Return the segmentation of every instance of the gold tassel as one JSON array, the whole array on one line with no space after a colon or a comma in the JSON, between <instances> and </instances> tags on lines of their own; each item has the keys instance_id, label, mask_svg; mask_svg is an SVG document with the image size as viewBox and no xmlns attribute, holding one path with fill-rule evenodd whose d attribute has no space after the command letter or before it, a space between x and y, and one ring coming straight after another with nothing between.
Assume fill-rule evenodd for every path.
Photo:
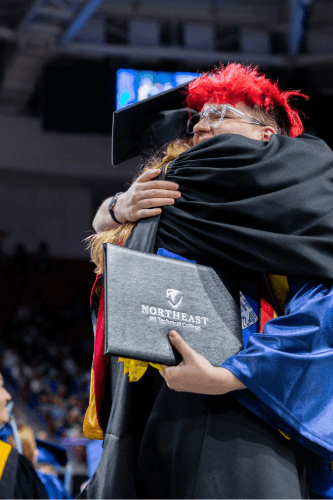
<instances>
[{"instance_id":1,"label":"gold tassel","mask_svg":"<svg viewBox=\"0 0 333 500\"><path fill-rule=\"evenodd\" d=\"M279 432L286 438L284 439L290 440L292 439L288 436L288 435L283 432L284 431L279 430Z\"/></svg>"},{"instance_id":2,"label":"gold tassel","mask_svg":"<svg viewBox=\"0 0 333 500\"><path fill-rule=\"evenodd\" d=\"M159 369L157 370L163 371L163 370L160 364L131 359L127 358L119 357L118 362L124 362L124 374L128 373L130 382L135 382L141 379L142 376L144 375L148 368L148 365L150 365L154 368Z\"/></svg>"}]
</instances>

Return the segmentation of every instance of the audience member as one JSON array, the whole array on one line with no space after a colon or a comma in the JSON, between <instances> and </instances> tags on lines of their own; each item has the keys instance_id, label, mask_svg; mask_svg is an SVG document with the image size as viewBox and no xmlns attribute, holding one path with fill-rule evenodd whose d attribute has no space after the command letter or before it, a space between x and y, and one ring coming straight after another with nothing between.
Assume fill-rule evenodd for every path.
<instances>
[{"instance_id":1,"label":"audience member","mask_svg":"<svg viewBox=\"0 0 333 500\"><path fill-rule=\"evenodd\" d=\"M46 490L37 474L31 461L24 454L20 454L12 445L4 441L0 440L0 498L31 499L43 499L48 498ZM3 378L0 374L0 429L9 422L9 415L7 406L11 398L10 394L5 388L3 384Z\"/></svg>"},{"instance_id":2,"label":"audience member","mask_svg":"<svg viewBox=\"0 0 333 500\"><path fill-rule=\"evenodd\" d=\"M38 477L44 486L49 499L68 499L72 498L58 477L61 465L65 466L67 461L66 452L64 448L52 444L41 440L36 441L33 430L29 426L18 424L18 430L19 438L21 442L23 455L30 460L37 472ZM13 434L7 438L7 443L11 444L15 449L16 444Z\"/></svg>"},{"instance_id":3,"label":"audience member","mask_svg":"<svg viewBox=\"0 0 333 500\"><path fill-rule=\"evenodd\" d=\"M72 426L74 431L83 424L84 413L88 405L90 370L80 367L80 360L76 358L74 348L70 345L63 344L63 337L52 334L48 331L48 318L43 316L40 311L24 306L19 306L16 311L13 327L13 339L21 338L20 342L12 342L10 335L6 336L6 342L7 346L0 355L0 365L3 369L5 380L20 396L23 401L46 422L48 430L52 437L60 440L71 432Z\"/></svg>"}]
</instances>

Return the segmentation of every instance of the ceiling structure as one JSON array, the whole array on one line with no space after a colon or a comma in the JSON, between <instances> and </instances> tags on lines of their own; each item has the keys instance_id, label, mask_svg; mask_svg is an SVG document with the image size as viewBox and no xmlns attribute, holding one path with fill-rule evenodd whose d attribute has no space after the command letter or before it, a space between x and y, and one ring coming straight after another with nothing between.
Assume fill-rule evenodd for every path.
<instances>
[{"instance_id":1,"label":"ceiling structure","mask_svg":"<svg viewBox=\"0 0 333 500\"><path fill-rule=\"evenodd\" d=\"M45 65L57 57L64 55L84 59L115 58L149 63L159 61L212 65L230 61L248 62L275 68L311 68L320 65L333 64L333 2L329 0L118 0L0 0L0 44L2 48L2 62L0 88L0 114L17 115L21 113L33 93Z\"/></svg>"}]
</instances>

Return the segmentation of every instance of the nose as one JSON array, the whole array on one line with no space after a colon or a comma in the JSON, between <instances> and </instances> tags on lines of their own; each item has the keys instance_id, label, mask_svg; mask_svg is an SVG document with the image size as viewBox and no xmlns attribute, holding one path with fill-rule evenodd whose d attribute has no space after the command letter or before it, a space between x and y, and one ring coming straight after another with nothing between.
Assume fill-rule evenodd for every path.
<instances>
[{"instance_id":1,"label":"nose","mask_svg":"<svg viewBox=\"0 0 333 500\"><path fill-rule=\"evenodd\" d=\"M206 122L207 121L203 118L193 127L193 131L196 135L197 134L201 132L209 132L211 128Z\"/></svg>"}]
</instances>

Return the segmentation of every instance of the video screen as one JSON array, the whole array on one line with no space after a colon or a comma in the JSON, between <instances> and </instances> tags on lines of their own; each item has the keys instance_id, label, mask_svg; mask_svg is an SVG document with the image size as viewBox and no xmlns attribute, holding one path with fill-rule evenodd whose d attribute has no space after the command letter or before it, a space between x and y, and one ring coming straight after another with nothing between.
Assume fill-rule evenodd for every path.
<instances>
[{"instance_id":1,"label":"video screen","mask_svg":"<svg viewBox=\"0 0 333 500\"><path fill-rule=\"evenodd\" d=\"M177 86L188 82L199 76L198 74L186 72L158 72L130 69L119 69L117 73L116 109L118 110L132 104Z\"/></svg>"}]
</instances>

